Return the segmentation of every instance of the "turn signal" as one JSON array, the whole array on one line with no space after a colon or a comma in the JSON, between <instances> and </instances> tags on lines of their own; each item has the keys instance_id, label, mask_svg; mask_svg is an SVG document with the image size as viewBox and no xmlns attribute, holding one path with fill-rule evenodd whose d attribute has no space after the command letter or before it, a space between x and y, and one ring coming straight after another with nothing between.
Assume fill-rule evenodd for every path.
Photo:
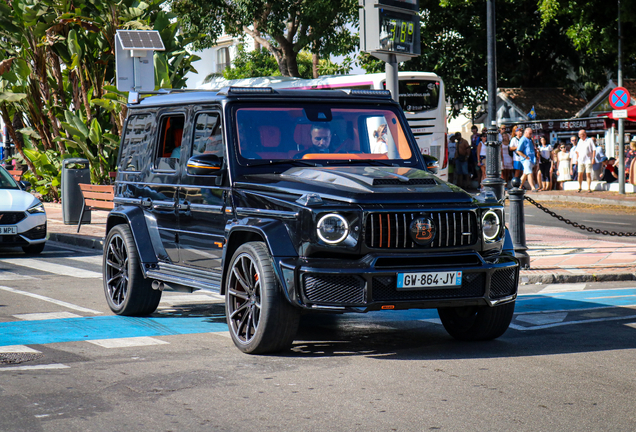
<instances>
[{"instance_id":1,"label":"turn signal","mask_svg":"<svg viewBox=\"0 0 636 432\"><path fill-rule=\"evenodd\" d=\"M390 310L394 309L394 305L384 305L380 307L382 308L380 309L386 310Z\"/></svg>"}]
</instances>

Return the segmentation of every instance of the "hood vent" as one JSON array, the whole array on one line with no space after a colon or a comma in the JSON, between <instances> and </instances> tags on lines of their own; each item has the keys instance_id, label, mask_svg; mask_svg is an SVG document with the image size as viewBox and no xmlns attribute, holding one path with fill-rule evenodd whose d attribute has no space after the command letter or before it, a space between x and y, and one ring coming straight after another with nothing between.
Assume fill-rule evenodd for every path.
<instances>
[{"instance_id":1,"label":"hood vent","mask_svg":"<svg viewBox=\"0 0 636 432\"><path fill-rule=\"evenodd\" d=\"M373 179L373 186L392 185L433 185L431 186L438 185L434 178L420 178L410 179L407 181L403 181L399 179L388 179L385 178L381 179Z\"/></svg>"}]
</instances>

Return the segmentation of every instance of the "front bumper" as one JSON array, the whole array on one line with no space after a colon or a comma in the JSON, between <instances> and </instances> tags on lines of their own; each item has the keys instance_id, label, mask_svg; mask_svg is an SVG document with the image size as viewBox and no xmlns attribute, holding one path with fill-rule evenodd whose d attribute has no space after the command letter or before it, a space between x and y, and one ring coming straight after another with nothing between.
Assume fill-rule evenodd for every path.
<instances>
[{"instance_id":1,"label":"front bumper","mask_svg":"<svg viewBox=\"0 0 636 432\"><path fill-rule=\"evenodd\" d=\"M47 228L47 219L46 214L42 213L31 215L25 213L25 217L18 222L10 225L15 225L17 228L18 234L4 235L0 235L0 248L28 246L46 242Z\"/></svg>"},{"instance_id":2,"label":"front bumper","mask_svg":"<svg viewBox=\"0 0 636 432\"><path fill-rule=\"evenodd\" d=\"M516 300L519 275L519 264L512 254L504 253L487 261L478 254L472 253L439 254L432 256L412 255L406 256L368 255L359 260L347 260L304 258L275 260L284 292L291 303L306 309L321 310L367 312L372 310L393 309L428 308L479 305L493 306ZM397 290L397 273L435 272L440 271L463 271L462 285L458 287L440 287L406 290Z\"/></svg>"}]
</instances>

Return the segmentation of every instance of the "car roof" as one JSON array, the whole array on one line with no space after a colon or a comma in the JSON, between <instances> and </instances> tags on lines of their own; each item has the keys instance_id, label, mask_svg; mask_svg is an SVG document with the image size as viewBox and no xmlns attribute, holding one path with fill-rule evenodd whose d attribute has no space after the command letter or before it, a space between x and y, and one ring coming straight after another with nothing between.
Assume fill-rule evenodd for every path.
<instances>
[{"instance_id":1,"label":"car roof","mask_svg":"<svg viewBox=\"0 0 636 432\"><path fill-rule=\"evenodd\" d=\"M137 104L128 104L128 108L137 108L180 105L211 103L227 100L266 101L276 102L293 100L317 102L324 101L348 103L395 103L391 98L389 92L382 90L350 90L346 89L332 90L289 90L265 88L231 87L215 91L173 91L169 93L156 95L144 98Z\"/></svg>"}]
</instances>

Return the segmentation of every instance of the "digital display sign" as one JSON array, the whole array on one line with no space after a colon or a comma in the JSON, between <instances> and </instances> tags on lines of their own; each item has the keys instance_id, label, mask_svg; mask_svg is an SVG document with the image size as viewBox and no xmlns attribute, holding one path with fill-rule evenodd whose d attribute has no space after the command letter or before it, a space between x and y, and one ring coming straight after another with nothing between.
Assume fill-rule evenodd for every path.
<instances>
[{"instance_id":1,"label":"digital display sign","mask_svg":"<svg viewBox=\"0 0 636 432\"><path fill-rule=\"evenodd\" d=\"M380 49L400 53L413 53L414 49L414 42L415 24L419 25L419 17L397 14L380 10ZM414 18L418 21L414 23Z\"/></svg>"}]
</instances>

